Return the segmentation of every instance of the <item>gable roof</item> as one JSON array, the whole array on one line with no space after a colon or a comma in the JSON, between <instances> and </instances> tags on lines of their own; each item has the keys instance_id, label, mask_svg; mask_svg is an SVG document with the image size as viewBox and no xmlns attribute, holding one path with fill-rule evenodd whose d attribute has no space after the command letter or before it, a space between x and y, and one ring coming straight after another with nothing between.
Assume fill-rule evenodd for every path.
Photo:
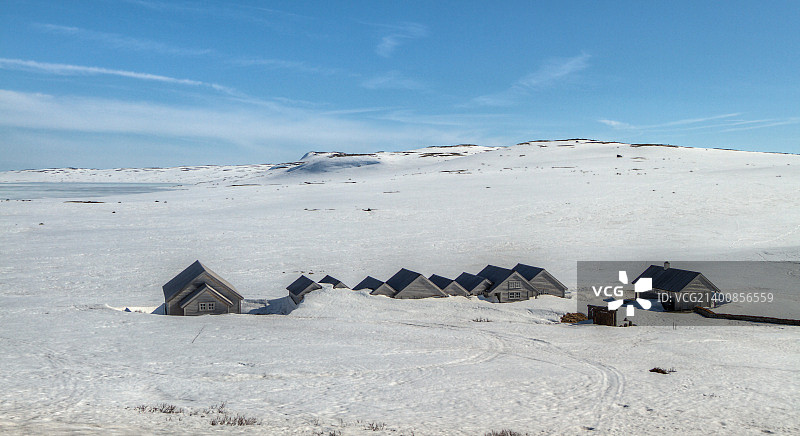
<instances>
[{"instance_id":1,"label":"gable roof","mask_svg":"<svg viewBox=\"0 0 800 436\"><path fill-rule=\"evenodd\" d=\"M545 269L536 267L519 263L511 269L517 272L521 275L527 280L530 281Z\"/></svg>"},{"instance_id":2,"label":"gable roof","mask_svg":"<svg viewBox=\"0 0 800 436\"><path fill-rule=\"evenodd\" d=\"M483 277L487 279L492 283L490 289L494 289L496 287L514 273L513 270L500 267L492 265L488 265L476 275Z\"/></svg>"},{"instance_id":3,"label":"gable roof","mask_svg":"<svg viewBox=\"0 0 800 436\"><path fill-rule=\"evenodd\" d=\"M333 285L335 287L342 287L346 288L348 287L344 283L337 279L329 275L327 275L317 283L325 283Z\"/></svg>"},{"instance_id":4,"label":"gable roof","mask_svg":"<svg viewBox=\"0 0 800 436\"><path fill-rule=\"evenodd\" d=\"M415 280L422 275L419 273L403 268L386 281L386 284L390 286L399 293L403 290Z\"/></svg>"},{"instance_id":5,"label":"gable roof","mask_svg":"<svg viewBox=\"0 0 800 436\"><path fill-rule=\"evenodd\" d=\"M353 290L357 290L368 289L373 291L385 283L381 281L370 276L368 276L353 288Z\"/></svg>"},{"instance_id":6,"label":"gable roof","mask_svg":"<svg viewBox=\"0 0 800 436\"><path fill-rule=\"evenodd\" d=\"M221 283L236 295L239 299L243 298L231 284L215 273L197 260L168 282L162 288L167 303L176 294L181 291L184 287L201 274L205 273Z\"/></svg>"},{"instance_id":7,"label":"gable roof","mask_svg":"<svg viewBox=\"0 0 800 436\"><path fill-rule=\"evenodd\" d=\"M429 277L430 281L442 290L451 284L454 280L441 276L434 274Z\"/></svg>"},{"instance_id":8,"label":"gable roof","mask_svg":"<svg viewBox=\"0 0 800 436\"><path fill-rule=\"evenodd\" d=\"M454 280L468 291L471 292L480 285L486 281L487 285L492 285L486 278L468 273L464 272Z\"/></svg>"},{"instance_id":9,"label":"gable roof","mask_svg":"<svg viewBox=\"0 0 800 436\"><path fill-rule=\"evenodd\" d=\"M654 289L672 292L680 292L693 280L697 277L703 274L693 271L684 270L676 268L670 268L666 269L661 266L655 265L651 265L632 282L635 283L641 278L652 278L652 285ZM711 284L712 287L717 288Z\"/></svg>"},{"instance_id":10,"label":"gable roof","mask_svg":"<svg viewBox=\"0 0 800 436\"><path fill-rule=\"evenodd\" d=\"M205 284L196 290L183 299L180 303L180 307L184 308L198 297L204 293L209 293L224 304L229 307L233 306L233 302L231 301L212 287L207 284Z\"/></svg>"},{"instance_id":11,"label":"gable roof","mask_svg":"<svg viewBox=\"0 0 800 436\"><path fill-rule=\"evenodd\" d=\"M320 289L323 287L318 284L304 275L302 275L286 288L291 294L298 295L311 286L315 289Z\"/></svg>"},{"instance_id":12,"label":"gable roof","mask_svg":"<svg viewBox=\"0 0 800 436\"><path fill-rule=\"evenodd\" d=\"M429 277L429 279L432 283L442 290L445 294L453 296L469 296L470 292L468 291L456 281L435 274Z\"/></svg>"}]
</instances>

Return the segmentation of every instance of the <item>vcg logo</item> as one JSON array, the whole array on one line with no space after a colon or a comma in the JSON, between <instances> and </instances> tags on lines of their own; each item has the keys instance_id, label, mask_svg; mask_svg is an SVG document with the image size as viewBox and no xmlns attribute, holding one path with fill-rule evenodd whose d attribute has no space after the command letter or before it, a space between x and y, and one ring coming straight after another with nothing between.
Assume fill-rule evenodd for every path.
<instances>
[{"instance_id":1,"label":"vcg logo","mask_svg":"<svg viewBox=\"0 0 800 436\"><path fill-rule=\"evenodd\" d=\"M605 296L615 299L608 302L608 310L616 310L626 303L623 296L623 286L619 285L615 286L591 286L596 297ZM635 293L647 292L652 290L652 278L639 278L634 285ZM651 302L645 299L640 298L636 298L636 301L643 309L648 310L651 306ZM619 282L625 285L629 283L626 271L619 271ZM631 304L626 304L626 316L634 316L634 311L635 307Z\"/></svg>"}]
</instances>

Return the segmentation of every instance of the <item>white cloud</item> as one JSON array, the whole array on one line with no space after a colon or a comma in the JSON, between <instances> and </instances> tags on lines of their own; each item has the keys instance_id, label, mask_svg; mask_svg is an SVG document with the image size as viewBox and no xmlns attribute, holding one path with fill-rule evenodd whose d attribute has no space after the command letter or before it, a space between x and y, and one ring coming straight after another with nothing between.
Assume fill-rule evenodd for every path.
<instances>
[{"instance_id":1,"label":"white cloud","mask_svg":"<svg viewBox=\"0 0 800 436\"><path fill-rule=\"evenodd\" d=\"M42 23L37 23L32 26L46 32L73 36L81 39L95 41L116 49L124 49L169 55L198 56L214 54L214 51L209 49L191 49L172 46L155 41L144 39L135 38L118 34L101 32L75 27L66 26Z\"/></svg>"},{"instance_id":2,"label":"white cloud","mask_svg":"<svg viewBox=\"0 0 800 436\"><path fill-rule=\"evenodd\" d=\"M405 77L398 71L391 71L387 73L367 80L362 82L362 86L368 89L394 89L419 90L426 88L423 84L413 79Z\"/></svg>"},{"instance_id":3,"label":"white cloud","mask_svg":"<svg viewBox=\"0 0 800 436\"><path fill-rule=\"evenodd\" d=\"M0 69L31 71L48 74L63 75L109 75L140 80L153 81L182 85L207 87L215 90L233 95L239 95L239 93L233 89L222 85L189 79L183 79L154 74L87 66L53 63L46 63L28 60L0 58Z\"/></svg>"},{"instance_id":4,"label":"white cloud","mask_svg":"<svg viewBox=\"0 0 800 436\"><path fill-rule=\"evenodd\" d=\"M631 125L630 124L618 121L605 119L600 119L598 121L611 127L617 129L632 129L635 127Z\"/></svg>"},{"instance_id":5,"label":"white cloud","mask_svg":"<svg viewBox=\"0 0 800 436\"><path fill-rule=\"evenodd\" d=\"M549 59L537 70L521 78L507 89L500 92L475 97L471 101L472 105L489 106L508 106L514 104L522 97L535 90L556 85L557 83L568 79L589 66L588 60L591 56L585 53L569 58Z\"/></svg>"},{"instance_id":6,"label":"white cloud","mask_svg":"<svg viewBox=\"0 0 800 436\"><path fill-rule=\"evenodd\" d=\"M403 23L396 25L380 25L380 27L387 29L390 33L382 37L380 42L376 48L376 53L380 56L388 58L392 55L396 48L404 42L410 40L422 38L428 36L428 30L426 26L418 23Z\"/></svg>"},{"instance_id":7,"label":"white cloud","mask_svg":"<svg viewBox=\"0 0 800 436\"><path fill-rule=\"evenodd\" d=\"M496 143L478 127L394 123L377 119L355 120L345 115L326 113L322 111L290 107L276 103L261 106L245 105L223 109L213 109L197 106L179 106L142 102L129 102L110 99L47 95L0 90L0 126L10 132L62 132L66 135L77 133L108 135L108 146L113 148L118 137L136 135L152 138L155 143L170 143L188 138L207 144L217 144L253 149L273 148L296 149L299 154L313 148L364 150L403 148L435 144L452 144L465 142Z\"/></svg>"},{"instance_id":8,"label":"white cloud","mask_svg":"<svg viewBox=\"0 0 800 436\"><path fill-rule=\"evenodd\" d=\"M601 119L597 121L617 130L652 133L661 132L680 132L706 130L721 133L763 128L800 123L800 118L793 117L778 119L768 119L746 120L739 118L742 113L731 113L705 117L684 119L648 125L635 125L625 122L606 119Z\"/></svg>"},{"instance_id":9,"label":"white cloud","mask_svg":"<svg viewBox=\"0 0 800 436\"><path fill-rule=\"evenodd\" d=\"M590 55L584 53L575 57L560 59L552 59L547 61L536 71L526 76L519 80L518 85L529 88L534 88L548 86L552 84L587 68Z\"/></svg>"}]
</instances>

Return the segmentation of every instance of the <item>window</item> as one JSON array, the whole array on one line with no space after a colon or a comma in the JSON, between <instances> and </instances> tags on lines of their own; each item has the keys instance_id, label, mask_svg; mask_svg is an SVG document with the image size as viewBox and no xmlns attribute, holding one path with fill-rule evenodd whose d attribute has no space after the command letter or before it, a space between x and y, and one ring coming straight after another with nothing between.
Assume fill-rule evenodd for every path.
<instances>
[{"instance_id":1,"label":"window","mask_svg":"<svg viewBox=\"0 0 800 436\"><path fill-rule=\"evenodd\" d=\"M521 299L521 292L515 291L511 291L513 292L509 292L508 297L511 300L516 300Z\"/></svg>"},{"instance_id":2,"label":"window","mask_svg":"<svg viewBox=\"0 0 800 436\"><path fill-rule=\"evenodd\" d=\"M211 302L201 303L203 302L199 303L199 311L213 311L215 307L215 303Z\"/></svg>"},{"instance_id":3,"label":"window","mask_svg":"<svg viewBox=\"0 0 800 436\"><path fill-rule=\"evenodd\" d=\"M508 288L511 289L522 289L522 285L520 281L509 281L508 284Z\"/></svg>"}]
</instances>

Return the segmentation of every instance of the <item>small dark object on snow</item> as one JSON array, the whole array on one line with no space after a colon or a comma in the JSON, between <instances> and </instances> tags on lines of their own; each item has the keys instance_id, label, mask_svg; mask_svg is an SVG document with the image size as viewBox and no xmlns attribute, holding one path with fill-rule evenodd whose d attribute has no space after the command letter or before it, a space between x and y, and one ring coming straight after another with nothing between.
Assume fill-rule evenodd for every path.
<instances>
[{"instance_id":1,"label":"small dark object on snow","mask_svg":"<svg viewBox=\"0 0 800 436\"><path fill-rule=\"evenodd\" d=\"M673 369L666 370L664 369L659 367L655 367L648 371L650 372L653 372L661 374L667 374L675 372L677 372Z\"/></svg>"}]
</instances>

